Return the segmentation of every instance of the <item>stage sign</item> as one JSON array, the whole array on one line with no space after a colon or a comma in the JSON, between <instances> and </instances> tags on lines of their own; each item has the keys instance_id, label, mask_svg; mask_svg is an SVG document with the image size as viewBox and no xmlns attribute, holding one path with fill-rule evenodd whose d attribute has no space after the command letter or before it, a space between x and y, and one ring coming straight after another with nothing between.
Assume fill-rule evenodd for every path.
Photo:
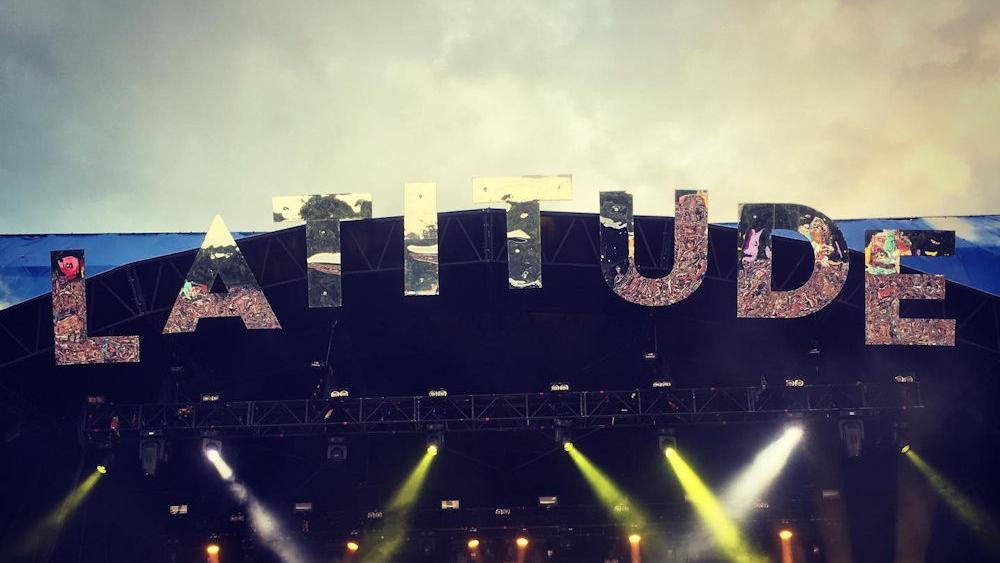
<instances>
[{"instance_id":1,"label":"stage sign","mask_svg":"<svg viewBox=\"0 0 1000 563\"><path fill-rule=\"evenodd\" d=\"M905 256L952 256L955 249L955 233L950 231L886 230L876 231L870 230L865 232L865 309L866 315L865 340L868 345L920 345L951 346L955 344L956 320L950 319L900 318L899 313L901 299L920 299L943 300L945 296L945 279L943 275L900 274L900 257Z\"/></svg>"},{"instance_id":2,"label":"stage sign","mask_svg":"<svg viewBox=\"0 0 1000 563\"><path fill-rule=\"evenodd\" d=\"M200 319L208 317L241 317L247 329L281 329L280 324L243 255L221 217L216 215L212 223L178 294L163 330L163 334L190 332L195 330ZM213 293L212 286L219 277L227 289L225 293Z\"/></svg>"},{"instance_id":3,"label":"stage sign","mask_svg":"<svg viewBox=\"0 0 1000 563\"><path fill-rule=\"evenodd\" d=\"M800 204L757 203L739 205L736 257L736 318L797 318L817 313L837 298L848 277L850 257L845 238L833 220L817 210ZM605 283L620 298L643 307L669 306L690 297L702 284L708 264L708 192L680 189L675 192L674 263L668 276L647 279L636 268L633 198L627 191L602 191L599 196L600 266ZM938 275L900 274L901 256L952 256L956 248L954 231L883 230L865 232L865 344L954 346L956 323L953 319L902 318L899 313L901 299L945 299L945 277ZM248 329L278 329L282 328L246 260L220 217L216 216L181 287L162 333L194 332L201 317L240 317ZM342 221L372 218L372 197L367 192L273 197L272 208L274 222L306 221L306 275L309 307L342 307ZM472 181L474 203L506 203L508 286L514 290L542 288L540 202L572 199L572 176L475 177ZM138 336L88 337L86 326L86 298L83 251L65 250L52 253L53 311L56 361L59 365L139 361ZM403 295L411 297L435 296L440 294L437 204L437 188L435 183L404 184L403 255ZM772 289L772 236L776 229L799 232L812 245L814 264L809 280L795 290ZM225 292L213 292L212 285L221 278Z\"/></svg>"},{"instance_id":4,"label":"stage sign","mask_svg":"<svg viewBox=\"0 0 1000 563\"><path fill-rule=\"evenodd\" d=\"M605 281L612 291L629 302L647 306L665 306L681 301L695 292L701 284L707 271L708 241L708 224L707 191L677 190L675 194L674 247L674 265L667 277L649 278L638 272L635 262L635 234L632 196L624 191L600 191L600 214L601 266Z\"/></svg>"},{"instance_id":5,"label":"stage sign","mask_svg":"<svg viewBox=\"0 0 1000 563\"><path fill-rule=\"evenodd\" d=\"M823 308L836 298L846 281L849 267L848 248L842 233L832 220L810 207L794 204L744 204L739 206L737 282L737 316L741 318L794 318L807 316ZM785 229L799 232L811 243L814 253L814 268L809 280L799 288L787 291L773 291L772 286L772 234L775 229Z\"/></svg>"},{"instance_id":6,"label":"stage sign","mask_svg":"<svg viewBox=\"0 0 1000 563\"><path fill-rule=\"evenodd\" d=\"M52 303L55 359L57 365L114 363L125 363L138 362L140 358L139 336L119 336L89 337L87 326L87 301L85 279L85 256L83 250L51 251Z\"/></svg>"},{"instance_id":7,"label":"stage sign","mask_svg":"<svg viewBox=\"0 0 1000 563\"><path fill-rule=\"evenodd\" d=\"M306 258L309 308L338 307L342 305L342 261L341 257L342 249L340 222L344 220L370 219L372 215L372 196L366 193L349 193L343 194L280 196L272 198L273 222L306 221Z\"/></svg>"}]
</instances>

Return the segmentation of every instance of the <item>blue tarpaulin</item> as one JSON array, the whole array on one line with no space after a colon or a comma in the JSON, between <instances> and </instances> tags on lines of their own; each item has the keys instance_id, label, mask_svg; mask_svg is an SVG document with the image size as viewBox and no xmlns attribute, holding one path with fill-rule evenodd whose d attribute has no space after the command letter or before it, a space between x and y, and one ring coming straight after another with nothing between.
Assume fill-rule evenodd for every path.
<instances>
[{"instance_id":1,"label":"blue tarpaulin","mask_svg":"<svg viewBox=\"0 0 1000 563\"><path fill-rule=\"evenodd\" d=\"M202 243L204 233L144 233L140 234L116 234L0 235L0 308L27 300L50 291L49 252L53 250L83 248L86 253L88 277L125 264L196 248ZM956 255L952 257L915 257L902 259L905 265L922 272L945 275L950 281L1000 297L1000 215L983 216L914 218L910 219L860 219L835 221L843 232L851 249L864 251L864 231L882 229L931 229L956 231ZM232 233L238 239L256 233Z\"/></svg>"},{"instance_id":2,"label":"blue tarpaulin","mask_svg":"<svg viewBox=\"0 0 1000 563\"><path fill-rule=\"evenodd\" d=\"M50 250L84 249L86 261L86 275L90 277L125 264L196 248L201 245L205 233L144 233L140 234L65 234L43 235L0 235L0 309L51 291ZM233 233L234 238L238 239L255 233Z\"/></svg>"}]
</instances>

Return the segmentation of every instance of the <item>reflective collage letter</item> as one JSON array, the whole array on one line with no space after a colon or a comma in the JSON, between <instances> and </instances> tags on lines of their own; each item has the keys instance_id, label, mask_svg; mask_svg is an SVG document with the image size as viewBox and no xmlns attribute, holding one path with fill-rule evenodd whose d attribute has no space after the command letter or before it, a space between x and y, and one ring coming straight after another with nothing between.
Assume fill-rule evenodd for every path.
<instances>
[{"instance_id":1,"label":"reflective collage letter","mask_svg":"<svg viewBox=\"0 0 1000 563\"><path fill-rule=\"evenodd\" d=\"M600 191L600 217L601 263L604 280L617 295L630 302L647 306L664 306L679 302L694 293L701 284L707 271L708 227L707 191L676 190L675 197L674 240L674 266L667 276L659 278L647 278L636 269L633 196L625 191Z\"/></svg>"}]
</instances>

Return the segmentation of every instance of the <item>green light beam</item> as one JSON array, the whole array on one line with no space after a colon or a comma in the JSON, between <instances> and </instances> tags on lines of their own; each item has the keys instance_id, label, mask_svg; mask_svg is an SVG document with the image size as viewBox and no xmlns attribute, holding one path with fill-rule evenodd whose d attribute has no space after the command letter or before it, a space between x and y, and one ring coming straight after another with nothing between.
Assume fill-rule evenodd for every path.
<instances>
[{"instance_id":1,"label":"green light beam","mask_svg":"<svg viewBox=\"0 0 1000 563\"><path fill-rule=\"evenodd\" d=\"M367 563L385 563L391 561L402 545L405 538L410 514L426 479L430 466L437 453L437 448L429 448L418 464L410 473L388 503L385 513L385 524L381 534L375 533L367 534L361 545L361 550L375 546L372 554L363 560ZM378 534L385 538L380 542L375 542Z\"/></svg>"}]
</instances>

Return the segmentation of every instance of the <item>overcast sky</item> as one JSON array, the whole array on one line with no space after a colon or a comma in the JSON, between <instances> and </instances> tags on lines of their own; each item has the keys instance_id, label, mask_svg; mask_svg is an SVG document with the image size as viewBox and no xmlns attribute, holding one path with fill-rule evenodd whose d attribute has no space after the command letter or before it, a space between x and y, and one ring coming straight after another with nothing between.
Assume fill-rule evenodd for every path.
<instances>
[{"instance_id":1,"label":"overcast sky","mask_svg":"<svg viewBox=\"0 0 1000 563\"><path fill-rule=\"evenodd\" d=\"M802 202L837 218L1000 213L1000 3L995 0L756 2L535 1L317 2L12 2L0 2L0 232L204 231L218 212L233 230L272 230L270 198L274 195L362 191L374 193L374 216L401 215L404 182L437 181L440 210L472 209L472 176L572 173L574 201L543 204L543 209L597 212L600 189L632 189L638 214L673 214L671 190L690 186L709 190L712 221L733 220L737 202Z\"/></svg>"}]
</instances>

